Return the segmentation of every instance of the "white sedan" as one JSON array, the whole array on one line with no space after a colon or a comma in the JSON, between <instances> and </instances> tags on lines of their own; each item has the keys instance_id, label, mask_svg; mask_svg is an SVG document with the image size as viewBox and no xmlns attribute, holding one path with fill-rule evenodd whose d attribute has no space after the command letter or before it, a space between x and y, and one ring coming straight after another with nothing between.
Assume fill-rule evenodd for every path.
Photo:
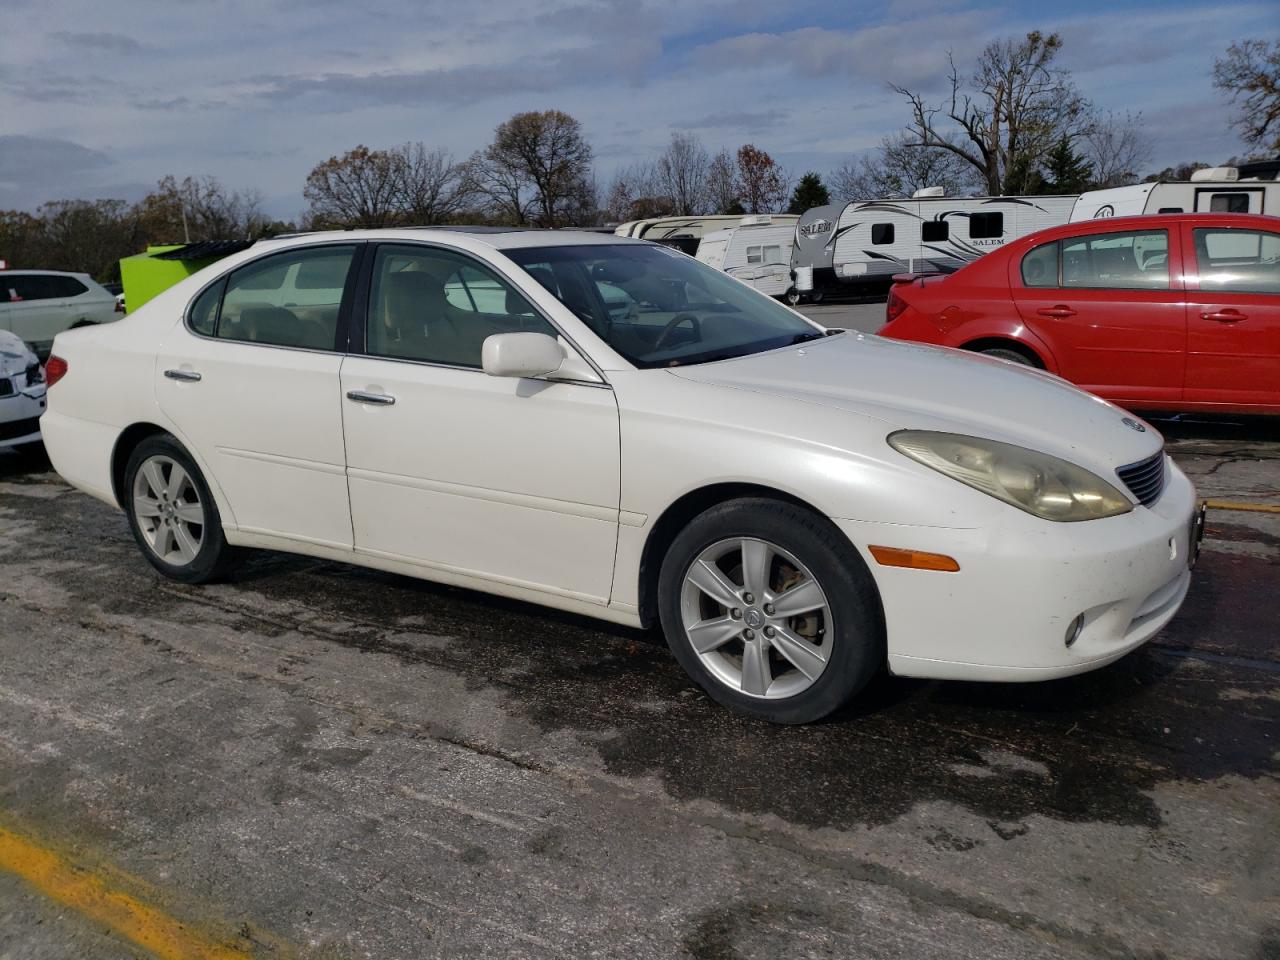
<instances>
[{"instance_id":1,"label":"white sedan","mask_svg":"<svg viewBox=\"0 0 1280 960\"><path fill-rule=\"evenodd\" d=\"M44 411L46 390L42 370L35 354L16 334L0 329L0 446L20 449L39 444L40 438L39 418Z\"/></svg>"},{"instance_id":2,"label":"white sedan","mask_svg":"<svg viewBox=\"0 0 1280 960\"><path fill-rule=\"evenodd\" d=\"M1054 377L1002 361L822 328L728 276L666 248L613 236L474 228L315 234L262 242L189 278L114 325L59 333L50 365L45 441L55 467L70 483L125 510L144 557L165 576L194 584L219 576L240 546L285 550L451 583L639 627L660 623L678 661L717 702L777 722L813 721L846 703L883 666L905 676L1012 681L1051 679L1106 665L1148 640L1174 615L1187 593L1198 536L1195 492L1150 426Z\"/></svg>"}]
</instances>

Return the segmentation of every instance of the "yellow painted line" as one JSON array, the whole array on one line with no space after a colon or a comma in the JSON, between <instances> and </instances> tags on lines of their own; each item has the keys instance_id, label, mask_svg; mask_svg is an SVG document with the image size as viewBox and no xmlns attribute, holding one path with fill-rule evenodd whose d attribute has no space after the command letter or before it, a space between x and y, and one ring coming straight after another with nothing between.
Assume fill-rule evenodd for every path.
<instances>
[{"instance_id":1,"label":"yellow painted line","mask_svg":"<svg viewBox=\"0 0 1280 960\"><path fill-rule=\"evenodd\" d=\"M1229 511L1254 512L1276 514L1280 514L1280 505L1272 504L1226 501L1210 499L1205 501L1207 507L1211 509Z\"/></svg>"},{"instance_id":2,"label":"yellow painted line","mask_svg":"<svg viewBox=\"0 0 1280 960\"><path fill-rule=\"evenodd\" d=\"M0 826L0 868L15 874L47 897L94 921L104 925L163 960L245 960L251 953L222 943L125 892L126 878L111 876L115 871L91 869L76 865L53 851Z\"/></svg>"}]
</instances>

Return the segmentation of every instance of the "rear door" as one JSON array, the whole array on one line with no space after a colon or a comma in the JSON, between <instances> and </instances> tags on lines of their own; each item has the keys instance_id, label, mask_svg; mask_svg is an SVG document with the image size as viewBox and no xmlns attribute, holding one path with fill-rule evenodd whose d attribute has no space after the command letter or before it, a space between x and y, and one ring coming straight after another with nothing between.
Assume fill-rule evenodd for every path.
<instances>
[{"instance_id":1,"label":"rear door","mask_svg":"<svg viewBox=\"0 0 1280 960\"><path fill-rule=\"evenodd\" d=\"M1189 276L1188 309L1189 348L1185 399L1191 403L1280 406L1280 230L1242 229L1229 226L1185 226L1186 271Z\"/></svg>"},{"instance_id":2,"label":"rear door","mask_svg":"<svg viewBox=\"0 0 1280 960\"><path fill-rule=\"evenodd\" d=\"M1069 237L1035 247L1011 266L1011 289L1022 321L1052 347L1061 375L1095 394L1114 400L1148 405L1173 404L1181 399L1186 353L1185 297L1181 277L1169 265L1178 263L1178 234L1169 230L1148 228L1110 231Z\"/></svg>"}]
</instances>

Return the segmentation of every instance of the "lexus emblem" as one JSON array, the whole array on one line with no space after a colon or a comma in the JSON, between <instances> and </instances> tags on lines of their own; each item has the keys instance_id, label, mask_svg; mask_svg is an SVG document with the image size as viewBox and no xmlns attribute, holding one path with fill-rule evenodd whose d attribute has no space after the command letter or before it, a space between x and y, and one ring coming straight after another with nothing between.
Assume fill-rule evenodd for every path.
<instances>
[{"instance_id":1,"label":"lexus emblem","mask_svg":"<svg viewBox=\"0 0 1280 960\"><path fill-rule=\"evenodd\" d=\"M1146 432L1146 427L1141 423L1131 418L1126 417L1122 419L1122 423L1132 429L1138 432Z\"/></svg>"}]
</instances>

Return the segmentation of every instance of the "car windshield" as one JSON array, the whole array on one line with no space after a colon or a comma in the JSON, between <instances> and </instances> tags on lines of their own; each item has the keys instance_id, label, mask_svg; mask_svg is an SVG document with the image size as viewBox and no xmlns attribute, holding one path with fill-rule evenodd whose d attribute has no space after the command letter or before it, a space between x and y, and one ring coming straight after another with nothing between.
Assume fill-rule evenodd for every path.
<instances>
[{"instance_id":1,"label":"car windshield","mask_svg":"<svg viewBox=\"0 0 1280 960\"><path fill-rule=\"evenodd\" d=\"M504 251L614 349L637 367L646 368L702 363L765 351L823 337L819 328L725 274L676 251L658 245L622 243L515 249Z\"/></svg>"}]
</instances>

